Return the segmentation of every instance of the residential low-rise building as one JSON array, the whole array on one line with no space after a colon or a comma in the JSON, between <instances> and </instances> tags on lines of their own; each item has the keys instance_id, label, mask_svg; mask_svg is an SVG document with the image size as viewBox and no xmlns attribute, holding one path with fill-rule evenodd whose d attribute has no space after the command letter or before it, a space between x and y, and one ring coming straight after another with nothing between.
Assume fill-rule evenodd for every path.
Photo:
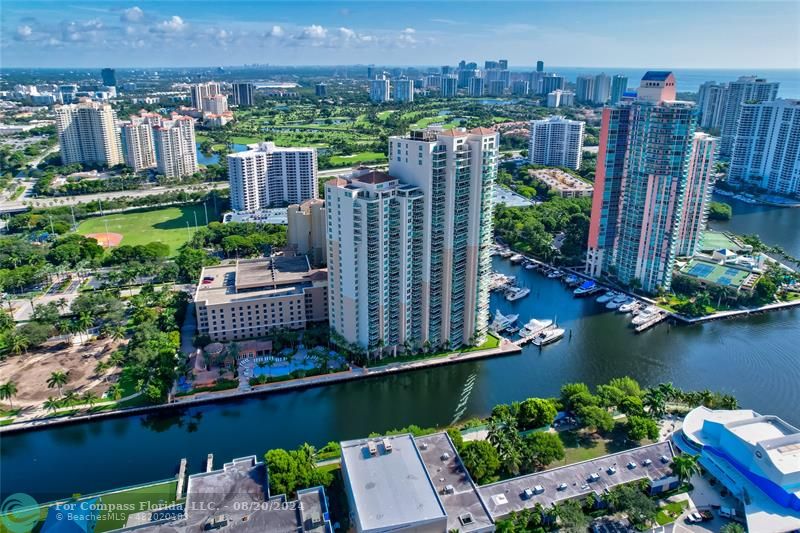
<instances>
[{"instance_id":1,"label":"residential low-rise building","mask_svg":"<svg viewBox=\"0 0 800 533\"><path fill-rule=\"evenodd\" d=\"M550 169L531 169L527 172L539 181L545 184L552 190L557 192L561 197L566 198L591 197L593 193L593 188L591 184L564 171L556 168Z\"/></svg>"},{"instance_id":2,"label":"residential low-rise building","mask_svg":"<svg viewBox=\"0 0 800 533\"><path fill-rule=\"evenodd\" d=\"M205 267L202 271L194 296L198 333L209 336L213 341L230 341L264 336L274 329L303 329L310 323L321 322L327 320L327 271L323 269L312 269L306 256L273 256L267 258L244 260L237 260L234 264Z\"/></svg>"}]
</instances>

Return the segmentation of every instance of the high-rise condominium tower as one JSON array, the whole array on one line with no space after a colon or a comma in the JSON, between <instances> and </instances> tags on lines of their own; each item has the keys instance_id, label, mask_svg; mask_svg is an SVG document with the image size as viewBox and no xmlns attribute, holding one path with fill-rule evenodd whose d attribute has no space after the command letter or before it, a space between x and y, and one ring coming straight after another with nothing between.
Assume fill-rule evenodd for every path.
<instances>
[{"instance_id":1,"label":"high-rise condominium tower","mask_svg":"<svg viewBox=\"0 0 800 533\"><path fill-rule=\"evenodd\" d=\"M389 137L389 174L373 171L357 172L347 179L337 178L326 183L326 207L328 222L329 316L331 328L348 341L369 349L380 347L458 346L481 342L487 331L493 204L492 195L499 141L496 132L477 127L473 130L415 131L407 136Z\"/></svg>"},{"instance_id":2,"label":"high-rise condominium tower","mask_svg":"<svg viewBox=\"0 0 800 533\"><path fill-rule=\"evenodd\" d=\"M594 97L595 77L590 75L586 75L584 76L579 76L576 80L576 101L583 103L591 103Z\"/></svg>"},{"instance_id":3,"label":"high-rise condominium tower","mask_svg":"<svg viewBox=\"0 0 800 533\"><path fill-rule=\"evenodd\" d=\"M769 191L781 194L800 194L800 100L786 99L778 99L773 101L742 104L737 131L734 142L728 177L728 182L737 185L753 185Z\"/></svg>"},{"instance_id":4,"label":"high-rise condominium tower","mask_svg":"<svg viewBox=\"0 0 800 533\"><path fill-rule=\"evenodd\" d=\"M165 120L160 125L153 127L153 134L158 173L170 178L179 178L189 176L198 171L194 122L191 117L173 115L172 120Z\"/></svg>"},{"instance_id":5,"label":"high-rise condominium tower","mask_svg":"<svg viewBox=\"0 0 800 533\"><path fill-rule=\"evenodd\" d=\"M386 102L390 100L390 81L386 78L381 78L370 81L370 96L369 94L370 101L377 103Z\"/></svg>"},{"instance_id":6,"label":"high-rise condominium tower","mask_svg":"<svg viewBox=\"0 0 800 533\"><path fill-rule=\"evenodd\" d=\"M752 76L744 76L735 81L729 83L725 92L722 116L719 154L721 158L729 158L732 152L734 140L738 129L739 119L743 103L756 103L775 100L779 86L779 82L769 82L765 79Z\"/></svg>"},{"instance_id":7,"label":"high-rise condominium tower","mask_svg":"<svg viewBox=\"0 0 800 533\"><path fill-rule=\"evenodd\" d=\"M627 76L619 75L615 75L612 79L610 99L610 103L613 105L621 101L624 94L627 88L628 80Z\"/></svg>"},{"instance_id":8,"label":"high-rise condominium tower","mask_svg":"<svg viewBox=\"0 0 800 533\"><path fill-rule=\"evenodd\" d=\"M696 132L693 137L686 183L684 191L683 213L680 219L677 256L690 257L698 252L707 221L710 202L713 191L714 177L713 172L716 153L718 149L718 139L702 132Z\"/></svg>"},{"instance_id":9,"label":"high-rise condominium tower","mask_svg":"<svg viewBox=\"0 0 800 533\"><path fill-rule=\"evenodd\" d=\"M254 92L255 86L251 83L234 83L232 88L233 90L233 103L240 107L248 107L254 105Z\"/></svg>"},{"instance_id":10,"label":"high-rise condominium tower","mask_svg":"<svg viewBox=\"0 0 800 533\"><path fill-rule=\"evenodd\" d=\"M236 211L254 211L274 206L301 203L306 200L318 198L317 179L317 156L315 148L288 148L278 147L272 142L259 143L258 148L227 155L231 193L231 208Z\"/></svg>"},{"instance_id":11,"label":"high-rise condominium tower","mask_svg":"<svg viewBox=\"0 0 800 533\"><path fill-rule=\"evenodd\" d=\"M199 111L204 111L204 100L217 95L221 93L219 83L211 81L211 82L200 83L190 86L191 106Z\"/></svg>"},{"instance_id":12,"label":"high-rise condominium tower","mask_svg":"<svg viewBox=\"0 0 800 533\"><path fill-rule=\"evenodd\" d=\"M153 127L162 124L163 118L159 114L142 112L139 116L130 116L130 122L122 125L121 132L122 150L126 164L136 172L157 167L157 164L153 134Z\"/></svg>"},{"instance_id":13,"label":"high-rise condominium tower","mask_svg":"<svg viewBox=\"0 0 800 533\"><path fill-rule=\"evenodd\" d=\"M699 116L699 126L706 129L720 130L722 124L724 108L727 95L727 84L719 84L713 81L709 81L702 84L699 89L697 104Z\"/></svg>"},{"instance_id":14,"label":"high-rise condominium tower","mask_svg":"<svg viewBox=\"0 0 800 533\"><path fill-rule=\"evenodd\" d=\"M115 87L117 84L115 72L115 69L111 68L103 68L101 71L101 75L102 81L104 86Z\"/></svg>"},{"instance_id":15,"label":"high-rise condominium tower","mask_svg":"<svg viewBox=\"0 0 800 533\"><path fill-rule=\"evenodd\" d=\"M123 163L120 140L117 130L116 115L110 104L87 101L75 104L56 106L55 110L56 118L56 125L63 164L80 163L93 164L111 167Z\"/></svg>"},{"instance_id":16,"label":"high-rise condominium tower","mask_svg":"<svg viewBox=\"0 0 800 533\"><path fill-rule=\"evenodd\" d=\"M529 159L531 164L562 167L576 169L580 168L582 158L583 138L585 123L581 121L569 120L561 116L551 116L546 119L530 121Z\"/></svg>"},{"instance_id":17,"label":"high-rise condominium tower","mask_svg":"<svg viewBox=\"0 0 800 533\"><path fill-rule=\"evenodd\" d=\"M670 72L650 71L642 78L636 100L603 109L597 168L593 197L586 270L593 276L608 274L624 283L640 287L648 292L655 292L660 288L669 289L682 228L702 228L705 210L700 199L711 175L713 144L711 140L695 138L696 112L692 103L676 101L675 76ZM685 209L687 184L692 183L692 202L699 203L699 208ZM695 240L690 230L685 233L687 242Z\"/></svg>"},{"instance_id":18,"label":"high-rise condominium tower","mask_svg":"<svg viewBox=\"0 0 800 533\"><path fill-rule=\"evenodd\" d=\"M603 72L595 77L594 86L594 92L592 97L592 101L597 104L606 104L610 98L612 81L610 77Z\"/></svg>"},{"instance_id":19,"label":"high-rise condominium tower","mask_svg":"<svg viewBox=\"0 0 800 533\"><path fill-rule=\"evenodd\" d=\"M397 102L412 102L414 98L414 84L413 80L405 79L400 79L395 81L393 99Z\"/></svg>"}]
</instances>

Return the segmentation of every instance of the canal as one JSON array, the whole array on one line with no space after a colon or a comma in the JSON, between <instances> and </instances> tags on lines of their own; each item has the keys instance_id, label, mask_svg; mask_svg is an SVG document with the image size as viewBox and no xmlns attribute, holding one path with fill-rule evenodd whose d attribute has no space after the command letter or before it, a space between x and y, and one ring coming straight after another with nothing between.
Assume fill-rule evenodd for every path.
<instances>
[{"instance_id":1,"label":"canal","mask_svg":"<svg viewBox=\"0 0 800 533\"><path fill-rule=\"evenodd\" d=\"M0 485L3 495L23 491L42 501L170 477L176 473L180 458L188 457L190 472L200 471L208 453L215 453L215 465L235 457L263 453L272 447L293 447L305 441L321 446L328 441L353 438L407 425L442 426L459 419L486 415L494 404L536 396L555 396L563 382L583 381L595 386L617 376L629 375L648 385L669 380L684 389L709 389L733 393L745 407L782 416L791 423L800 424L800 309L687 327L662 325L636 336L625 317L605 310L591 299L574 299L564 285L495 257L495 269L516 275L522 285L532 288L529 296L511 304L498 295L492 295L492 308L520 314L520 319L555 318L568 332L564 339L541 350L530 345L520 354L295 392L247 398L152 415L115 418L3 436L0 442ZM777 218L770 207L755 212L744 231L760 233L764 240L791 250L800 249L800 209L787 210ZM787 226L772 239L779 223ZM466 398L466 410L458 409L462 398Z\"/></svg>"}]
</instances>

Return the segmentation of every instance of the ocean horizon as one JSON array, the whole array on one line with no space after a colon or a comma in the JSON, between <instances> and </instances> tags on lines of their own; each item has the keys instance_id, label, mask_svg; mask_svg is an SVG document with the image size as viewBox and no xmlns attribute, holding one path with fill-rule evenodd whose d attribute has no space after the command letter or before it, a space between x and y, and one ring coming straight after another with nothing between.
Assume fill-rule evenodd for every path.
<instances>
[{"instance_id":1,"label":"ocean horizon","mask_svg":"<svg viewBox=\"0 0 800 533\"><path fill-rule=\"evenodd\" d=\"M546 65L545 71L554 73L564 76L569 82L574 83L577 77L583 75L605 73L611 76L619 74L629 77L628 86L632 88L638 87L638 82L647 70L670 70L676 75L677 92L697 92L701 84L707 81L726 82L734 81L741 76L756 76L772 81L780 82L778 98L800 98L800 69L755 69L749 68L741 69L677 68L626 68L604 67L562 67ZM530 71L532 67L512 67L513 72Z\"/></svg>"}]
</instances>

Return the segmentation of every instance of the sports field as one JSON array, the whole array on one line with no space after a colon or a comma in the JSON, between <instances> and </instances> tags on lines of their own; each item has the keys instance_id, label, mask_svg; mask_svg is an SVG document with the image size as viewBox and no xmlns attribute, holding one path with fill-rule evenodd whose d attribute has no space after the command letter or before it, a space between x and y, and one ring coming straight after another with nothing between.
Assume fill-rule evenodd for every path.
<instances>
[{"instance_id":1,"label":"sports field","mask_svg":"<svg viewBox=\"0 0 800 533\"><path fill-rule=\"evenodd\" d=\"M98 233L117 233L122 235L121 245L139 245L151 242L162 242L169 245L171 254L176 254L179 247L189 239L195 228L195 214L198 227L205 226L206 215L202 204L174 207L114 214L98 217L89 218L80 223L77 232L83 235ZM214 212L213 205L208 204L208 222L219 221L219 215Z\"/></svg>"}]
</instances>

